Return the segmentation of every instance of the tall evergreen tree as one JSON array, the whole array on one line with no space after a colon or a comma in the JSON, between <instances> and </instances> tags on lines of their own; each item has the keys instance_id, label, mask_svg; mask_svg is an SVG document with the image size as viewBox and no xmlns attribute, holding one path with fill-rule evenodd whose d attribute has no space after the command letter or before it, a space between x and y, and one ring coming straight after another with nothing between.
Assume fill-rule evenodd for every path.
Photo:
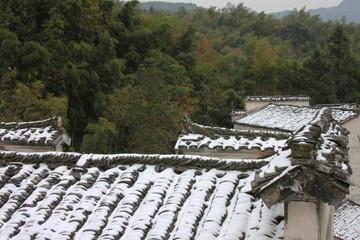
<instances>
[{"instance_id":1,"label":"tall evergreen tree","mask_svg":"<svg viewBox=\"0 0 360 240\"><path fill-rule=\"evenodd\" d=\"M316 49L313 54L311 58L305 61L303 65L303 87L306 93L310 95L313 103L337 103L336 88L336 84L334 78L330 77L328 73L330 67L327 60L326 56L321 53L320 49Z\"/></svg>"},{"instance_id":2,"label":"tall evergreen tree","mask_svg":"<svg viewBox=\"0 0 360 240\"><path fill-rule=\"evenodd\" d=\"M356 100L354 88L358 83L354 77L354 59L351 53L350 48L350 41L341 25L338 25L328 39L327 54L329 65L328 77L334 81L336 85L337 89L336 94L338 101L343 102L352 102Z\"/></svg>"}]
</instances>

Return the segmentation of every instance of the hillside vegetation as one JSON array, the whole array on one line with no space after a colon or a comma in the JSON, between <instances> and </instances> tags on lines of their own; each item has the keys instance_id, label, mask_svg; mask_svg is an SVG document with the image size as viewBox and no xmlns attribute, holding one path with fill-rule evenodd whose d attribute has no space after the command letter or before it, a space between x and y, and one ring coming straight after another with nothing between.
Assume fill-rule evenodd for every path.
<instances>
[{"instance_id":1,"label":"hillside vegetation","mask_svg":"<svg viewBox=\"0 0 360 240\"><path fill-rule=\"evenodd\" d=\"M360 23L360 17L359 13L360 9L360 1L358 0L344 0L337 6L328 8L308 9L306 12L310 13L311 16L319 15L320 18L324 21L331 21L329 20L335 21L335 20L339 21L343 21L347 23ZM289 14L290 11L281 11L283 12L274 13L270 13L270 15L272 15L280 19L284 17Z\"/></svg>"},{"instance_id":2,"label":"hillside vegetation","mask_svg":"<svg viewBox=\"0 0 360 240\"><path fill-rule=\"evenodd\" d=\"M168 11L172 13L179 11L179 9L182 9L188 12L192 11L197 8L199 8L196 4L192 3L185 3L179 2L175 3L160 1L148 1L150 2L145 2L139 3L139 9L144 10L142 11L152 13L156 10L163 10Z\"/></svg>"},{"instance_id":3,"label":"hillside vegetation","mask_svg":"<svg viewBox=\"0 0 360 240\"><path fill-rule=\"evenodd\" d=\"M0 121L26 121L47 118L53 113L61 113L74 142L71 150L99 153L129 152L150 153L170 153L181 130L180 123L183 113L188 113L193 120L202 124L222 126L231 126L229 114L231 109L242 107L244 95L309 94L313 103L360 102L360 25L335 22L322 22L319 17L312 17L303 10L291 12L288 16L280 20L264 14L252 12L241 4L237 6L229 5L223 9L195 9L190 13L181 8L173 14L161 11L143 12L136 1L116 2L109 0L36 0L30 1L6 0L0 2Z\"/></svg>"}]
</instances>

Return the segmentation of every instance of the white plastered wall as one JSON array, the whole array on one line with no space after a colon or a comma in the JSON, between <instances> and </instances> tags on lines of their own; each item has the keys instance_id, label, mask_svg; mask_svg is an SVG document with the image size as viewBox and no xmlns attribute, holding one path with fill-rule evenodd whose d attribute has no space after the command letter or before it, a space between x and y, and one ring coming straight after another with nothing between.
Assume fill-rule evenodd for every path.
<instances>
[{"instance_id":1,"label":"white plastered wall","mask_svg":"<svg viewBox=\"0 0 360 240\"><path fill-rule=\"evenodd\" d=\"M359 204L360 204L360 116L348 121L342 125L342 126L346 128L350 131L349 138L349 149L350 165L353 171L353 173L351 179L355 185L350 187L350 192L349 199Z\"/></svg>"},{"instance_id":2,"label":"white plastered wall","mask_svg":"<svg viewBox=\"0 0 360 240\"><path fill-rule=\"evenodd\" d=\"M333 240L333 227L334 207L320 201L289 201L286 205L286 213L287 213L285 226L284 239L287 240Z\"/></svg>"}]
</instances>

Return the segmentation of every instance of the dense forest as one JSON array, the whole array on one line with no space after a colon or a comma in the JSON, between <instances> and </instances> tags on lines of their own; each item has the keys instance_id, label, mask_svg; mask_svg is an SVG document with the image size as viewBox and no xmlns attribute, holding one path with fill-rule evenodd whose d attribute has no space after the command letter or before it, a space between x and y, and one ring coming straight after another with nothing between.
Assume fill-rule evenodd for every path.
<instances>
[{"instance_id":1,"label":"dense forest","mask_svg":"<svg viewBox=\"0 0 360 240\"><path fill-rule=\"evenodd\" d=\"M243 107L243 98L248 95L309 94L313 103L360 102L360 25L341 22L322 22L318 16L311 16L303 9L293 11L282 19L276 19L263 13L252 12L241 4L237 6L229 4L226 8L197 9L191 12L181 8L175 13L154 10L146 11L139 9L137 1L89 0L5 0L0 2L0 121L24 121L44 119L53 114L61 114L65 125L74 142L70 151L101 153L134 152L143 153L170 153L181 130L180 120L185 112L195 121L205 125L231 126L229 114L231 109Z\"/></svg>"}]
</instances>

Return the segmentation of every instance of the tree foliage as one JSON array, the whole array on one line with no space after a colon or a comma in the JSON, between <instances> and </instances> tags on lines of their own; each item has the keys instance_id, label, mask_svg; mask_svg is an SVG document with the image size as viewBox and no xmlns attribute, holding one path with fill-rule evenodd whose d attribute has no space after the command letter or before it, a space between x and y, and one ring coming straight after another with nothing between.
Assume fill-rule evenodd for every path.
<instances>
[{"instance_id":1,"label":"tree foliage","mask_svg":"<svg viewBox=\"0 0 360 240\"><path fill-rule=\"evenodd\" d=\"M114 144L114 140L116 136L115 124L111 123L107 119L103 118L99 118L98 123L89 123L85 130L86 134L84 135L83 142L81 149L81 151L85 152L96 153L112 153L112 145Z\"/></svg>"},{"instance_id":2,"label":"tree foliage","mask_svg":"<svg viewBox=\"0 0 360 240\"><path fill-rule=\"evenodd\" d=\"M184 111L201 124L232 127L229 116L231 109L243 107L242 99L247 95L300 94L310 94L313 103L360 102L360 25L335 22L324 22L317 16L311 16L303 9L291 11L285 18L279 20L265 14L252 11L242 4L236 5L229 4L224 8L195 9L191 13L180 9L174 13L152 10L146 13L138 9L138 1L86 0L36 0L31 1L7 0L0 2L0 115L1 121L34 120L46 118L51 114L61 112L72 137L73 149L88 152L121 152L170 153L181 130L180 120Z\"/></svg>"}]
</instances>

